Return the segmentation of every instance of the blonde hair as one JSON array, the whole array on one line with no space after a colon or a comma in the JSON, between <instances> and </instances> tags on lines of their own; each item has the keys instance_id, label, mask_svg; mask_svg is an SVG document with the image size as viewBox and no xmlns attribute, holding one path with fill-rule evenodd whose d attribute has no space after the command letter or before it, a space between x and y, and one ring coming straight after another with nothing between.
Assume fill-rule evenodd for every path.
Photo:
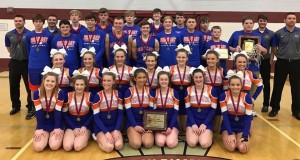
<instances>
[{"instance_id":1,"label":"blonde hair","mask_svg":"<svg viewBox=\"0 0 300 160\"><path fill-rule=\"evenodd\" d=\"M76 14L81 18L82 17L82 13L78 10L72 10L69 12L69 16L73 15L71 14Z\"/></svg>"},{"instance_id":2,"label":"blonde hair","mask_svg":"<svg viewBox=\"0 0 300 160\"><path fill-rule=\"evenodd\" d=\"M131 16L135 17L135 11L133 10L127 10L126 12L125 10L124 17Z\"/></svg>"},{"instance_id":3,"label":"blonde hair","mask_svg":"<svg viewBox=\"0 0 300 160\"><path fill-rule=\"evenodd\" d=\"M165 16L163 20L163 22L168 19L170 19L173 23L173 18L170 16Z\"/></svg>"},{"instance_id":4,"label":"blonde hair","mask_svg":"<svg viewBox=\"0 0 300 160\"><path fill-rule=\"evenodd\" d=\"M57 94L59 89L58 82L58 76L57 74L52 72L49 72L47 73L43 76L42 81L40 88L40 98L41 98L45 97L46 99L46 94L45 96L46 92L45 87L44 88L45 79L50 76L54 76L56 81L56 84L53 90L54 95L55 95Z\"/></svg>"}]
</instances>

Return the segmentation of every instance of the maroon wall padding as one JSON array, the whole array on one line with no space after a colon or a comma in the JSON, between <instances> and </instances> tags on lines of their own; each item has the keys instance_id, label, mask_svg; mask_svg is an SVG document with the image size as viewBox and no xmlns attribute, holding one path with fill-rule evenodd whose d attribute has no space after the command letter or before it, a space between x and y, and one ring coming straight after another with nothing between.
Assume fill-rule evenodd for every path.
<instances>
[{"instance_id":1,"label":"maroon wall padding","mask_svg":"<svg viewBox=\"0 0 300 160\"><path fill-rule=\"evenodd\" d=\"M199 17L202 15L208 15L210 18L212 22L241 22L242 17L245 16L252 16L256 21L256 17L260 14L264 14L268 16L269 18L269 22L274 23L283 23L285 12L240 12L218 11L184 11L185 15L196 15ZM37 13L43 14L46 18L46 16L53 13L57 15L59 19L65 19L63 18L69 19L69 11L72 9L47 9L25 8L14 8L14 13L7 13L7 8L0 8L0 19L11 19L15 16L13 15L19 14L23 15L27 19L31 19L32 15L33 15ZM148 18L152 16L152 11L136 11L136 17L144 18ZM125 15L124 14L125 10L111 10L110 12L109 10L110 17L121 16ZM169 15L175 17L175 15L177 11L163 11L163 15ZM79 10L81 11L83 15L85 15L91 12L97 13L97 10ZM300 15L300 12L295 12L296 16Z\"/></svg>"},{"instance_id":2,"label":"maroon wall padding","mask_svg":"<svg viewBox=\"0 0 300 160\"><path fill-rule=\"evenodd\" d=\"M4 71L8 71L8 67L9 59L7 58L0 58L0 72Z\"/></svg>"}]
</instances>

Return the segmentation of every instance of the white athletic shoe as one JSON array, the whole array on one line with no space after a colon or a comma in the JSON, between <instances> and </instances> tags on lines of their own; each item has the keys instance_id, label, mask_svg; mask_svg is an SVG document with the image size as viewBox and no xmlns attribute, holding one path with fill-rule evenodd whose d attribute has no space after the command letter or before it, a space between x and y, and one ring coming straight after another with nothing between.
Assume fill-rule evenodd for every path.
<instances>
[{"instance_id":1,"label":"white athletic shoe","mask_svg":"<svg viewBox=\"0 0 300 160\"><path fill-rule=\"evenodd\" d=\"M97 141L97 138L95 134L93 132L92 137L95 141Z\"/></svg>"},{"instance_id":2,"label":"white athletic shoe","mask_svg":"<svg viewBox=\"0 0 300 160\"><path fill-rule=\"evenodd\" d=\"M254 117L258 116L256 115L256 111L252 111L253 118Z\"/></svg>"}]
</instances>

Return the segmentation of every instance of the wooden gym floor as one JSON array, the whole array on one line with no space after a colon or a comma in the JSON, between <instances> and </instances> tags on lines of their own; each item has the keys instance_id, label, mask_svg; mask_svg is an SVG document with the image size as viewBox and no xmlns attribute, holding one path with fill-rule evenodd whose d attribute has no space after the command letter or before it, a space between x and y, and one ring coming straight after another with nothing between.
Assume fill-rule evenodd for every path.
<instances>
[{"instance_id":1,"label":"wooden gym floor","mask_svg":"<svg viewBox=\"0 0 300 160\"><path fill-rule=\"evenodd\" d=\"M8 72L2 72L0 75L0 82L1 86L0 95L0 134L0 154L2 160L12 159L15 160L32 160L39 159L48 160L52 159L63 160L70 159L74 160L91 159L89 160L98 159L96 160L124 157L124 158L139 155L162 155L166 154L187 155L195 155L217 157L229 159L256 159L273 160L277 159L294 160L300 159L300 121L296 120L291 114L291 99L289 82L287 81L284 88L281 104L281 109L277 117L273 118L269 118L266 113L261 113L260 111L262 104L262 93L255 103L256 111L258 116L254 120L254 130L253 134L250 138L250 151L246 154L241 154L237 152L233 152L233 153L225 151L219 134L214 134L214 142L210 149L206 150L199 148L190 148L186 146L184 135L179 137L179 145L174 149L152 147L152 149L146 149L134 150L129 147L125 140L125 147L119 152L115 152L108 154L101 151L95 142L91 140L86 148L80 152L66 152L62 149L55 151L47 149L41 153L35 152L32 147L32 139L36 123L35 119L29 120L25 120L25 116L27 112L26 106L26 92L22 83L21 88L21 98L22 104L21 111L15 115L11 116L9 114L11 107L9 92ZM166 159L168 158L152 157L148 158L144 157L144 159ZM129 159L139 159L136 157L132 157ZM174 155L174 159L181 159L175 156ZM180 158L183 159L190 159L188 158Z\"/></svg>"}]
</instances>

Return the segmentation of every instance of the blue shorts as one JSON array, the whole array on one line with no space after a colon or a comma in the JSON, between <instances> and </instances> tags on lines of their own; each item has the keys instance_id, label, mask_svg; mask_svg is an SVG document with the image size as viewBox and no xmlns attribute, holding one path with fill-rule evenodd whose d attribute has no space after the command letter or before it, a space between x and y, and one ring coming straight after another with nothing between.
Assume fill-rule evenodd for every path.
<instances>
[{"instance_id":1,"label":"blue shorts","mask_svg":"<svg viewBox=\"0 0 300 160\"><path fill-rule=\"evenodd\" d=\"M33 91L37 90L40 86L42 81L42 77L41 73L43 72L43 68L29 68L28 71L28 75L29 87L31 91Z\"/></svg>"}]
</instances>

